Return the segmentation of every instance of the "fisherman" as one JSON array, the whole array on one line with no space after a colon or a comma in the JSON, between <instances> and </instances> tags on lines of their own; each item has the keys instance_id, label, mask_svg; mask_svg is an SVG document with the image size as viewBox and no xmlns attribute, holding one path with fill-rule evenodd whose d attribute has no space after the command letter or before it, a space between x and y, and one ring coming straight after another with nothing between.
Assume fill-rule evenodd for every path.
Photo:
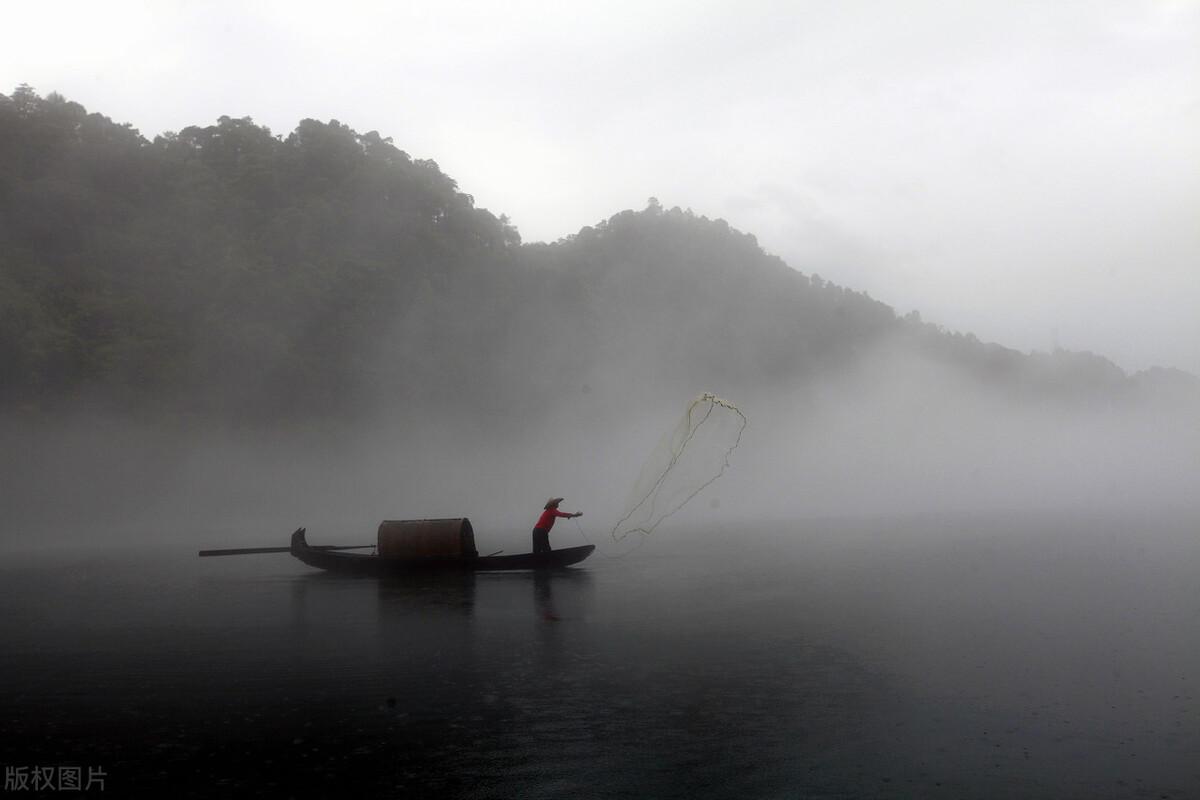
<instances>
[{"instance_id":1,"label":"fisherman","mask_svg":"<svg viewBox=\"0 0 1200 800\"><path fill-rule=\"evenodd\" d=\"M544 507L544 510L532 531L533 552L537 554L551 552L548 535L557 517L570 518L582 516L582 512L571 513L559 511L558 507L564 498L560 497L548 500Z\"/></svg>"}]
</instances>

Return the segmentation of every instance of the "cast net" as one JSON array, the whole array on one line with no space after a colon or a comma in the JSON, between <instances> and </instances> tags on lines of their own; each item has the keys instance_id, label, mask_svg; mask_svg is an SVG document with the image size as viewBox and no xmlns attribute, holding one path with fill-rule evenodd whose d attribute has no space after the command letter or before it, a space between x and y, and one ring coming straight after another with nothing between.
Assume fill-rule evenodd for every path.
<instances>
[{"instance_id":1,"label":"cast net","mask_svg":"<svg viewBox=\"0 0 1200 800\"><path fill-rule=\"evenodd\" d=\"M739 444L747 419L734 404L705 392L691 401L680 420L651 453L630 493L623 515L610 533L617 542L634 533L648 535L721 476L729 466L729 456Z\"/></svg>"}]
</instances>

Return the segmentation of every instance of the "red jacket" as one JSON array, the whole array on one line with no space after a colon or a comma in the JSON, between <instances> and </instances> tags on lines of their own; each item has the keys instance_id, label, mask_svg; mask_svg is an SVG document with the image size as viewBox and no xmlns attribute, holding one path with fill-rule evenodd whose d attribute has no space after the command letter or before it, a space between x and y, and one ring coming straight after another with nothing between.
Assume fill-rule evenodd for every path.
<instances>
[{"instance_id":1,"label":"red jacket","mask_svg":"<svg viewBox=\"0 0 1200 800\"><path fill-rule=\"evenodd\" d=\"M549 530L553 527L556 517L570 518L572 514L560 511L552 507L544 510L534 528Z\"/></svg>"}]
</instances>

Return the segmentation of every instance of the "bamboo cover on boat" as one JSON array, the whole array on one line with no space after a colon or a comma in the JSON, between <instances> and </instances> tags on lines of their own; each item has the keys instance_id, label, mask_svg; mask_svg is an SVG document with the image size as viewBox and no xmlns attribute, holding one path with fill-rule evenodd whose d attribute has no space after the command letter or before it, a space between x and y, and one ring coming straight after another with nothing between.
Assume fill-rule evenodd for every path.
<instances>
[{"instance_id":1,"label":"bamboo cover on boat","mask_svg":"<svg viewBox=\"0 0 1200 800\"><path fill-rule=\"evenodd\" d=\"M473 558L478 555L475 545L471 523L465 518L447 519L399 520L388 520L381 523L378 530L378 555L384 557L421 558L433 557L448 558Z\"/></svg>"}]
</instances>

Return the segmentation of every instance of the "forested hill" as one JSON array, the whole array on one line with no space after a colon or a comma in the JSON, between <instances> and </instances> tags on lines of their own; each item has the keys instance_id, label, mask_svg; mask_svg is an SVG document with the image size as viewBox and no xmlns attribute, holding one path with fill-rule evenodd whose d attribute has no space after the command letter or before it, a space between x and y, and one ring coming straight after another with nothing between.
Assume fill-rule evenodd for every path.
<instances>
[{"instance_id":1,"label":"forested hill","mask_svg":"<svg viewBox=\"0 0 1200 800\"><path fill-rule=\"evenodd\" d=\"M523 244L509 221L481 208L431 161L412 158L376 132L361 134L336 121L303 120L291 134L279 137L248 119L222 118L215 124L149 138L54 94L43 98L24 85L0 100L0 409L38 416L84 407L143 417L253 423L374 414L399 405L478 413L539 412L565 386L586 388L597 380L687 388L796 383L845 367L886 340L919 351L1008 391L1109 396L1134 391L1139 383L1100 357L1078 354L1028 356L897 315L884 304L793 270L723 223L651 202L644 211L626 211L554 244ZM1158 382L1189 378L1159 373Z\"/></svg>"}]
</instances>

